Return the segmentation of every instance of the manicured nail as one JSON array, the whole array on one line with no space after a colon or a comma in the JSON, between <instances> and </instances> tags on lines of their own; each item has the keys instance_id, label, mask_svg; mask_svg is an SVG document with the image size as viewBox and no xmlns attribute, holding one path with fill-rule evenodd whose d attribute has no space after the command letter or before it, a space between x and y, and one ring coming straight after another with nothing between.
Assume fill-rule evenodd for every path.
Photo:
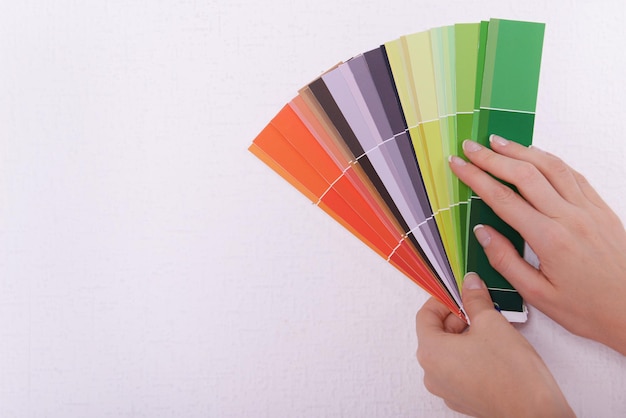
<instances>
[{"instance_id":1,"label":"manicured nail","mask_svg":"<svg viewBox=\"0 0 626 418\"><path fill-rule=\"evenodd\" d=\"M475 272L469 272L464 276L463 287L464 290L474 290L487 288L485 284L479 277Z\"/></svg>"},{"instance_id":2,"label":"manicured nail","mask_svg":"<svg viewBox=\"0 0 626 418\"><path fill-rule=\"evenodd\" d=\"M509 142L508 140L504 139L504 138L494 134L492 134L491 136L490 134L489 140L491 144L496 144L500 146L504 146L508 144Z\"/></svg>"},{"instance_id":3,"label":"manicured nail","mask_svg":"<svg viewBox=\"0 0 626 418\"><path fill-rule=\"evenodd\" d=\"M448 158L449 163L454 164L452 165L462 166L467 164L466 161L459 157L458 156L450 155Z\"/></svg>"},{"instance_id":4,"label":"manicured nail","mask_svg":"<svg viewBox=\"0 0 626 418\"><path fill-rule=\"evenodd\" d=\"M463 150L466 152L475 152L481 150L483 147L479 144L476 142L469 140L465 140L463 143Z\"/></svg>"},{"instance_id":5,"label":"manicured nail","mask_svg":"<svg viewBox=\"0 0 626 418\"><path fill-rule=\"evenodd\" d=\"M490 243L491 239L491 235L489 233L484 227L482 224L477 224L473 229L474 235L475 233L476 238L482 247L486 247Z\"/></svg>"}]
</instances>

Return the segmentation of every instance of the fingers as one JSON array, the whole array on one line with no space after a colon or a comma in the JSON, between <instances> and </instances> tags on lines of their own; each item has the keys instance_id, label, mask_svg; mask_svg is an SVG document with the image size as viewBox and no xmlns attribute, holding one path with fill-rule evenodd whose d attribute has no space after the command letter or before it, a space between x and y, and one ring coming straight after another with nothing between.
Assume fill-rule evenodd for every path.
<instances>
[{"instance_id":1,"label":"fingers","mask_svg":"<svg viewBox=\"0 0 626 418\"><path fill-rule=\"evenodd\" d=\"M492 177L480 168L457 157L451 156L450 161L450 166L455 175L483 199L493 210L496 214L517 231L529 242L539 242L542 238L542 233L551 221L547 216L539 212L513 190Z\"/></svg>"},{"instance_id":2,"label":"fingers","mask_svg":"<svg viewBox=\"0 0 626 418\"><path fill-rule=\"evenodd\" d=\"M445 332L445 328L444 324L447 318L450 314L450 310L443 304L432 297L422 306L422 307L418 312L416 318L416 329L418 340L420 339L420 336L424 334L441 333Z\"/></svg>"},{"instance_id":3,"label":"fingers","mask_svg":"<svg viewBox=\"0 0 626 418\"><path fill-rule=\"evenodd\" d=\"M496 135L491 135L490 140L491 148L499 154L517 160L527 162L533 165L549 183L549 186L566 201L579 206L587 203L587 198L583 192L573 170L567 164L557 157L536 147L532 147L528 148L513 141L510 141Z\"/></svg>"},{"instance_id":4,"label":"fingers","mask_svg":"<svg viewBox=\"0 0 626 418\"><path fill-rule=\"evenodd\" d=\"M462 290L462 295L463 305L467 313L471 324L481 314L485 312L494 312L494 306L486 286L476 273L468 273L464 279Z\"/></svg>"},{"instance_id":5,"label":"fingers","mask_svg":"<svg viewBox=\"0 0 626 418\"><path fill-rule=\"evenodd\" d=\"M468 324L457 316L453 314L449 314L444 323L444 332L458 334L462 332L467 328Z\"/></svg>"},{"instance_id":6,"label":"fingers","mask_svg":"<svg viewBox=\"0 0 626 418\"><path fill-rule=\"evenodd\" d=\"M416 330L418 341L422 337L445 333L453 333L457 334L462 332L468 325L455 315L450 312L449 308L442 304L442 303L431 297L418 312L416 318Z\"/></svg>"},{"instance_id":7,"label":"fingers","mask_svg":"<svg viewBox=\"0 0 626 418\"><path fill-rule=\"evenodd\" d=\"M611 209L591 185L585 177L576 170L572 169L575 178L581 190L589 201L596 206L603 209Z\"/></svg>"},{"instance_id":8,"label":"fingers","mask_svg":"<svg viewBox=\"0 0 626 418\"><path fill-rule=\"evenodd\" d=\"M445 334L445 322L447 318L451 314L449 309L435 298L431 297L422 307L418 312L416 316L416 332L418 343L418 349L416 354L418 362L422 365L431 363L432 350L424 349L426 342L433 341L433 337Z\"/></svg>"},{"instance_id":9,"label":"fingers","mask_svg":"<svg viewBox=\"0 0 626 418\"><path fill-rule=\"evenodd\" d=\"M493 228L489 226L477 225L474 229L474 233L477 239L483 248L490 264L512 284L527 301L541 309L547 305L549 300L553 300L554 288L541 272L536 269L526 262L518 253L511 242Z\"/></svg>"},{"instance_id":10,"label":"fingers","mask_svg":"<svg viewBox=\"0 0 626 418\"><path fill-rule=\"evenodd\" d=\"M479 414L470 409L465 405L461 403L456 402L452 400L444 399L444 403L451 409L462 414L470 416L478 416Z\"/></svg>"},{"instance_id":11,"label":"fingers","mask_svg":"<svg viewBox=\"0 0 626 418\"><path fill-rule=\"evenodd\" d=\"M559 158L550 153L535 147L526 147L496 135L490 135L491 149L496 153L491 153L488 149L480 146L471 141L463 144L466 155L473 163L497 177L505 181L516 185L520 193L536 208L549 216L556 217L562 215L559 211L564 209L563 202L555 197L559 196L565 202L581 207L590 203L597 207L605 209L609 207L583 176ZM467 147L486 152L468 151ZM513 162L499 156L511 158Z\"/></svg>"},{"instance_id":12,"label":"fingers","mask_svg":"<svg viewBox=\"0 0 626 418\"><path fill-rule=\"evenodd\" d=\"M501 180L515 185L522 196L534 207L541 212L551 217L555 217L564 212L569 204L559 194L537 167L530 162L517 158L511 158L493 151L475 142L467 140L462 144L465 154L473 164L490 173ZM506 150L514 149L516 145L523 148L520 144L513 143L499 146ZM573 184L577 182L572 178ZM522 153L518 152L517 157ZM540 153L536 150L535 154Z\"/></svg>"}]
</instances>

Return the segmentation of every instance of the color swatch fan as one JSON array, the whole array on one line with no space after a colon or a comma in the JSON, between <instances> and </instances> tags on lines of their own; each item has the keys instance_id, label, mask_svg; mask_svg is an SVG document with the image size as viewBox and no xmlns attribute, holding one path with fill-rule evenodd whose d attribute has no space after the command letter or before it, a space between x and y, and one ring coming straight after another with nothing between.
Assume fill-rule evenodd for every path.
<instances>
[{"instance_id":1,"label":"color swatch fan","mask_svg":"<svg viewBox=\"0 0 626 418\"><path fill-rule=\"evenodd\" d=\"M528 146L532 140L544 28L544 24L495 19L479 23L458 24L404 36L337 65L300 90L298 95L281 110L254 140L249 150L377 253L465 320L460 291L465 271L476 271L485 281L495 304L510 321L524 322L527 314L522 298L508 282L492 268L470 229L477 223L491 225L510 239L522 255L524 248L523 239L450 172L447 160L449 155L462 155L462 141L469 137L488 147L489 134L497 134Z\"/></svg>"}]
</instances>

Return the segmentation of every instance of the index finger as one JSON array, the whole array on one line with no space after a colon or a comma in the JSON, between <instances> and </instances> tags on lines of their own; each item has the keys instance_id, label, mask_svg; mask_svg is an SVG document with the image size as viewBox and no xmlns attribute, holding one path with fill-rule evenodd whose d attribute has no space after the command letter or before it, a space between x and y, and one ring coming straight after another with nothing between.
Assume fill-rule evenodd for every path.
<instances>
[{"instance_id":1,"label":"index finger","mask_svg":"<svg viewBox=\"0 0 626 418\"><path fill-rule=\"evenodd\" d=\"M416 318L416 329L418 340L423 337L435 334L445 333L445 324L447 317L452 314L449 309L435 298L431 297L422 307L418 312Z\"/></svg>"},{"instance_id":2,"label":"index finger","mask_svg":"<svg viewBox=\"0 0 626 418\"><path fill-rule=\"evenodd\" d=\"M468 186L503 220L521 234L524 239L532 245L541 241L552 219L541 213L523 198L509 187L505 185L480 168L455 156L450 156L450 166L454 174L464 183Z\"/></svg>"}]
</instances>

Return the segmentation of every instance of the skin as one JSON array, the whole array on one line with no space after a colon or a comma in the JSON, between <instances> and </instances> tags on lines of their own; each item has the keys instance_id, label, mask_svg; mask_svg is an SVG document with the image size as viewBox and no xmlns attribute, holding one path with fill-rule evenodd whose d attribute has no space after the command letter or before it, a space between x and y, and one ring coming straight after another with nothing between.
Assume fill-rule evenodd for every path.
<instances>
[{"instance_id":1,"label":"skin","mask_svg":"<svg viewBox=\"0 0 626 418\"><path fill-rule=\"evenodd\" d=\"M570 417L574 415L553 377L538 354L522 335L495 309L485 285L475 273L469 273L464 282L463 293L463 303L471 323L469 327L439 302L431 298L418 313L416 321L419 345L417 353L418 360L424 370L424 384L430 392L444 399L449 407L464 414L481 417Z\"/></svg>"},{"instance_id":2,"label":"skin","mask_svg":"<svg viewBox=\"0 0 626 418\"><path fill-rule=\"evenodd\" d=\"M450 157L450 167L457 176L480 196L498 215L520 233L537 255L541 265L538 270L522 259L509 241L488 225L477 226L474 231L492 266L513 284L527 302L539 309L574 334L598 341L626 355L626 277L626 233L620 220L582 176L557 157L534 147L528 148L496 136L491 136L491 150L471 141L464 141L464 151L469 163L458 157ZM430 391L444 399L455 410L477 416L500 416L493 399L506 399L508 405L533 398L500 384L493 385L493 374L523 373L523 387L542 387L561 408L551 416L567 416L572 410L562 408L562 396L544 364L522 336L490 307L490 314L469 314L472 325L466 331L460 320L447 315L439 302L430 299L418 313L417 326L419 345L418 356L425 373L425 383ZM468 364L482 365L470 373L460 373ZM491 177L499 178L515 186L519 194ZM485 348L492 354L484 360ZM463 288L464 306L468 292ZM488 399L480 396L485 392L491 393ZM526 415L534 416L545 407ZM520 367L514 372L510 367ZM497 334L497 341L490 341Z\"/></svg>"}]
</instances>

